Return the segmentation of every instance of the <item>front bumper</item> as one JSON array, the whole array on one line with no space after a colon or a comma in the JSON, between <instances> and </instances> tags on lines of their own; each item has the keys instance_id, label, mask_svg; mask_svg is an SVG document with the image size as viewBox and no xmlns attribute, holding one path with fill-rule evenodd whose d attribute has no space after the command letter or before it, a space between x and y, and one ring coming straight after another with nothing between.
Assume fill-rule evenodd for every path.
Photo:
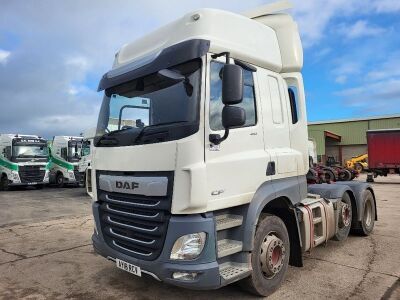
<instances>
[{"instance_id":1,"label":"front bumper","mask_svg":"<svg viewBox=\"0 0 400 300\"><path fill-rule=\"evenodd\" d=\"M212 214L207 215L171 216L163 248L160 255L155 260L149 261L139 259L123 254L108 246L104 239L100 224L99 213L99 204L95 202L93 205L93 211L96 229L92 237L93 246L95 251L104 257L114 261L117 258L140 267L143 273L147 274L158 280L166 282L173 285L193 289L215 289L221 287L221 280L219 272L219 266L216 259L215 226ZM173 245L178 238L186 234L194 233L196 232L206 232L207 238L203 251L197 259L189 261L174 261L169 259ZM174 272L179 272L198 273L197 277L193 280L189 281L178 280L171 277Z\"/></svg>"},{"instance_id":2,"label":"front bumper","mask_svg":"<svg viewBox=\"0 0 400 300\"><path fill-rule=\"evenodd\" d=\"M43 185L48 184L48 181L44 182L45 181L41 182L37 182L29 183L25 183L17 182L19 183L13 182L9 182L8 186L30 186Z\"/></svg>"}]
</instances>

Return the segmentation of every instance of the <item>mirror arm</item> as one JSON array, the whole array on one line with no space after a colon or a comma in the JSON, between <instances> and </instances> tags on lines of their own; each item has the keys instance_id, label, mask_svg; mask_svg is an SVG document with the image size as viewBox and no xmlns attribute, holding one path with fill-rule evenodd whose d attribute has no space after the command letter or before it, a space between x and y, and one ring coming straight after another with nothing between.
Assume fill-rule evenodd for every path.
<instances>
[{"instance_id":1,"label":"mirror arm","mask_svg":"<svg viewBox=\"0 0 400 300\"><path fill-rule=\"evenodd\" d=\"M220 52L222 53L214 54L211 56L213 59L223 56L227 57L226 58L226 64L229 64L230 62L230 52Z\"/></svg>"},{"instance_id":2,"label":"mirror arm","mask_svg":"<svg viewBox=\"0 0 400 300\"><path fill-rule=\"evenodd\" d=\"M229 134L229 129L227 128L225 128L225 131L223 136L222 137L218 134L210 134L209 136L209 140L212 144L217 145L218 145L222 142L226 140Z\"/></svg>"}]
</instances>

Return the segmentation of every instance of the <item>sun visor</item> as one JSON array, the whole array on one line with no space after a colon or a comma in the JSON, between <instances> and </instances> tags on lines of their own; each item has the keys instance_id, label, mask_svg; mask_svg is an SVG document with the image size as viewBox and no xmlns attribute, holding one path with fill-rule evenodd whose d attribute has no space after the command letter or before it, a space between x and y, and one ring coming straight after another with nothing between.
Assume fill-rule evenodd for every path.
<instances>
[{"instance_id":1,"label":"sun visor","mask_svg":"<svg viewBox=\"0 0 400 300\"><path fill-rule=\"evenodd\" d=\"M103 75L98 87L98 91L101 91L111 87L116 86L134 79L157 72L162 69L168 68L193 59L201 57L209 51L210 41L201 39L194 39L179 43L161 50L160 52L150 53L140 59L134 61L112 70Z\"/></svg>"}]
</instances>

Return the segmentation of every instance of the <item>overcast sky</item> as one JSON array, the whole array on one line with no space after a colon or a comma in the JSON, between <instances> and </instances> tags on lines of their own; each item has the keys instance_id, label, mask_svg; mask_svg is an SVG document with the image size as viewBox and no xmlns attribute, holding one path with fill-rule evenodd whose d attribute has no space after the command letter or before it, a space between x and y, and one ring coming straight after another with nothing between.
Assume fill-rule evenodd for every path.
<instances>
[{"instance_id":1,"label":"overcast sky","mask_svg":"<svg viewBox=\"0 0 400 300\"><path fill-rule=\"evenodd\" d=\"M263 0L220 0L209 1L191 0L103 1L99 0L75 1L17 1L0 0L0 132L39 134L49 138L55 135L75 135L95 125L102 94L96 92L97 84L103 73L110 69L114 55L121 45L135 39L192 10L203 7L219 8L237 12L244 11L272 1ZM400 113L400 0L334 0L330 1L312 0L293 0L295 7L293 13L299 24L305 53L304 70L309 121L318 120Z\"/></svg>"}]
</instances>

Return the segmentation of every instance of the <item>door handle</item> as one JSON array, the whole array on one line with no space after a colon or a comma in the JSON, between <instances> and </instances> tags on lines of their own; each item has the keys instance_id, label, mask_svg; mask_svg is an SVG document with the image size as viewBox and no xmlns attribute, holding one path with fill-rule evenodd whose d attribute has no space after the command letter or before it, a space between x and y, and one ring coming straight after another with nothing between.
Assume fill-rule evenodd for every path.
<instances>
[{"instance_id":1,"label":"door handle","mask_svg":"<svg viewBox=\"0 0 400 300\"><path fill-rule=\"evenodd\" d=\"M273 161L272 161L268 162L266 173L266 177L267 176L275 175L276 173L275 166L275 162Z\"/></svg>"}]
</instances>

